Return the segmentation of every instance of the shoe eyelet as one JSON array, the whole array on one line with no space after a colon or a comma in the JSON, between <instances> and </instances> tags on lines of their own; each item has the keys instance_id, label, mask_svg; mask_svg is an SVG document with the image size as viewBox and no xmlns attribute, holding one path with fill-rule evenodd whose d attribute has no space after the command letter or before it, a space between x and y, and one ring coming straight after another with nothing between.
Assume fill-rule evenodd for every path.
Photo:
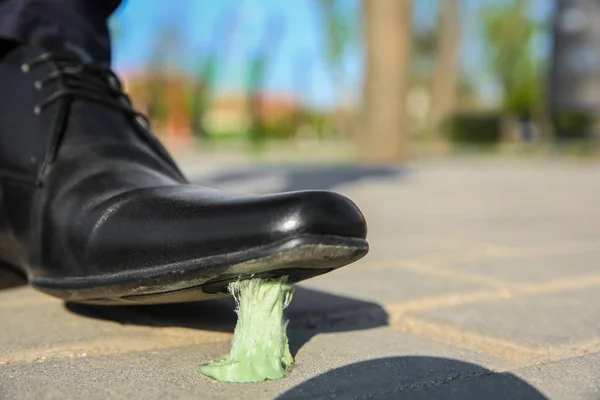
<instances>
[{"instance_id":1,"label":"shoe eyelet","mask_svg":"<svg viewBox=\"0 0 600 400\"><path fill-rule=\"evenodd\" d=\"M147 122L142 118L138 116L136 116L135 119L136 121L143 129L148 130L149 130L149 126Z\"/></svg>"},{"instance_id":2,"label":"shoe eyelet","mask_svg":"<svg viewBox=\"0 0 600 400\"><path fill-rule=\"evenodd\" d=\"M21 67L21 71L24 73L28 73L30 70L30 66L27 64L22 64Z\"/></svg>"},{"instance_id":3,"label":"shoe eyelet","mask_svg":"<svg viewBox=\"0 0 600 400\"><path fill-rule=\"evenodd\" d=\"M35 89L39 91L42 89L42 85L41 81L35 81L34 84Z\"/></svg>"},{"instance_id":4,"label":"shoe eyelet","mask_svg":"<svg viewBox=\"0 0 600 400\"><path fill-rule=\"evenodd\" d=\"M41 108L38 106L37 105L34 109L34 114L39 115L41 114Z\"/></svg>"},{"instance_id":5,"label":"shoe eyelet","mask_svg":"<svg viewBox=\"0 0 600 400\"><path fill-rule=\"evenodd\" d=\"M109 76L108 80L111 87L115 89L120 89L120 87L116 78L112 76Z\"/></svg>"}]
</instances>

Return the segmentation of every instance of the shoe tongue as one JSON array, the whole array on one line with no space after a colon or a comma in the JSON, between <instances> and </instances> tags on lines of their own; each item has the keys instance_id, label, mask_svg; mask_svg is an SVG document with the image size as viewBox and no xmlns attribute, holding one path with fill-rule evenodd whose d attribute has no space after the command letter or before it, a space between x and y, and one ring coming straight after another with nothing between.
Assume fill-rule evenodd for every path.
<instances>
[{"instance_id":1,"label":"shoe tongue","mask_svg":"<svg viewBox=\"0 0 600 400\"><path fill-rule=\"evenodd\" d=\"M64 40L63 38L51 36L47 36L39 39L38 41L38 45L45 50L50 52L62 54L68 54L76 57L80 60L84 62L92 62L93 59L89 53L82 48L70 42Z\"/></svg>"}]
</instances>

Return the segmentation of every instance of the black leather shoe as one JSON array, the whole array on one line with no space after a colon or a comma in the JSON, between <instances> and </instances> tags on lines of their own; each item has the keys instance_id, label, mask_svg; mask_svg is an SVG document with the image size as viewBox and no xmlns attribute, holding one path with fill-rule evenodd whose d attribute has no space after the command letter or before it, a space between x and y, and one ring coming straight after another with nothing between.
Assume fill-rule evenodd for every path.
<instances>
[{"instance_id":1,"label":"black leather shoe","mask_svg":"<svg viewBox=\"0 0 600 400\"><path fill-rule=\"evenodd\" d=\"M0 85L3 94L0 99L0 258L2 262L22 270L36 289L70 301L104 304L154 303L188 301L224 296L228 282L253 276L274 277L287 275L295 282L327 272L355 261L367 253L365 220L358 208L347 198L331 192L311 191L265 195L238 195L190 184L161 145L149 131L145 118L133 109L116 76L109 69L89 63L77 52L51 42L18 47L0 61Z\"/></svg>"}]
</instances>

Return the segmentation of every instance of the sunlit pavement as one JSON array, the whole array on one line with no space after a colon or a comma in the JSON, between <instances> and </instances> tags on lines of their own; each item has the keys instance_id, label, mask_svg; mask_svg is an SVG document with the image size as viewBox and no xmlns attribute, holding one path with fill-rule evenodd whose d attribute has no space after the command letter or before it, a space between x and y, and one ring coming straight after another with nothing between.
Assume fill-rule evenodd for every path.
<instances>
[{"instance_id":1,"label":"sunlit pavement","mask_svg":"<svg viewBox=\"0 0 600 400\"><path fill-rule=\"evenodd\" d=\"M418 162L405 167L283 166L271 164L249 166L238 160L218 169L219 163L206 159L183 161L192 180L239 191L263 192L317 188L345 193L362 208L368 221L371 253L362 261L301 285L288 312L290 342L297 361L289 376L281 381L256 384L221 384L201 376L197 365L228 351L235 315L230 301L129 309L67 307L61 302L22 286L0 291L0 399L93 399L324 398L535 399L600 399L600 164L555 161L457 160Z\"/></svg>"}]
</instances>

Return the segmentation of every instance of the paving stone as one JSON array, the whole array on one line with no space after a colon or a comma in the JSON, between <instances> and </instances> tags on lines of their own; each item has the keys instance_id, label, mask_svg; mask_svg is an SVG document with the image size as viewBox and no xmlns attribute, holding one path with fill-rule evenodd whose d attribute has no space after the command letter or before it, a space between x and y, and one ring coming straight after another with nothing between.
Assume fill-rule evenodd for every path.
<instances>
[{"instance_id":1,"label":"paving stone","mask_svg":"<svg viewBox=\"0 0 600 400\"><path fill-rule=\"evenodd\" d=\"M3 328L0 332L0 342L4 350L3 355L9 355L14 352L26 349L44 349L80 341L97 339L116 334L120 336L132 334L131 330L120 327L116 324L93 320L83 320L79 317L73 315L59 306L46 306L32 307L17 314L12 310L8 311L0 310L0 318L3 322Z\"/></svg>"},{"instance_id":2,"label":"paving stone","mask_svg":"<svg viewBox=\"0 0 600 400\"><path fill-rule=\"evenodd\" d=\"M600 353L594 353L549 363L527 367L514 371L514 374L526 380L545 394L551 399L582 399L595 400L600 399Z\"/></svg>"},{"instance_id":3,"label":"paving stone","mask_svg":"<svg viewBox=\"0 0 600 400\"><path fill-rule=\"evenodd\" d=\"M526 343L536 345L567 346L600 338L600 290L596 288L581 290L575 290L567 292L509 298L434 310L419 313L420 317L439 322L448 323L492 336L510 340L519 343Z\"/></svg>"},{"instance_id":4,"label":"paving stone","mask_svg":"<svg viewBox=\"0 0 600 400\"><path fill-rule=\"evenodd\" d=\"M422 298L434 295L441 295L458 292L473 291L482 288L474 284L416 273L411 271L391 267L387 269L377 269L369 272L367 267L356 272L335 271L306 282L305 286L333 293L384 303L392 303Z\"/></svg>"},{"instance_id":5,"label":"paving stone","mask_svg":"<svg viewBox=\"0 0 600 400\"><path fill-rule=\"evenodd\" d=\"M125 325L187 328L220 332L233 332L237 318L234 311L235 305L232 297L215 300L187 303L134 307L70 306L68 307L79 314L102 320L115 321ZM308 288L297 284L292 302L285 311L286 317L290 319L290 327L302 329L325 328L333 330L344 329L348 326L357 327L363 329L386 326L388 322L388 316L384 309L379 304L350 297L338 295Z\"/></svg>"},{"instance_id":6,"label":"paving stone","mask_svg":"<svg viewBox=\"0 0 600 400\"><path fill-rule=\"evenodd\" d=\"M68 311L63 303L48 296L40 294L33 294L31 288L24 287L14 290L10 293L0 292L0 320L2 324L0 331L0 346L3 350L0 360L25 350L30 350L34 353L39 350L45 350L85 341L91 341L104 338L111 335L127 338L140 337L151 337L155 334L149 330L142 330L138 328L122 326L116 323L80 316ZM37 303L31 304L32 299L39 298ZM19 297L22 297L23 304L19 305ZM45 356L41 352L40 357Z\"/></svg>"},{"instance_id":7,"label":"paving stone","mask_svg":"<svg viewBox=\"0 0 600 400\"><path fill-rule=\"evenodd\" d=\"M75 355L86 352L86 347L91 347L88 352L94 353L126 351L130 348L149 349L171 346L175 343L217 342L228 339L236 324L235 304L231 298L201 302L154 306L129 307L125 306L109 307L65 304L59 300L37 292L27 286L0 292L0 317L4 329L0 329L0 348L5 349L0 356L0 362L14 360L32 360L57 354ZM364 329L388 325L388 315L379 304L302 287L297 287L294 299L286 313L292 328L309 329L326 329L331 332L343 330L350 326L357 329Z\"/></svg>"},{"instance_id":8,"label":"paving stone","mask_svg":"<svg viewBox=\"0 0 600 400\"><path fill-rule=\"evenodd\" d=\"M322 374L331 374L334 369L369 360L372 365L364 372L360 384L368 382L366 387L352 386L353 382L344 381L332 378L330 387L340 388L340 398L354 398L343 396L351 390L358 390L361 395L371 390L377 392L386 387L395 387L399 384L421 386L432 381L454 379L458 376L469 376L484 373L489 368L504 366L502 361L480 354L464 351L408 335L398 334L386 328L359 331L351 331L334 334L319 334L303 345L296 357L296 365L288 377L280 381L255 384L224 384L213 381L201 375L197 367L201 363L228 351L228 343L221 343L126 354L55 360L48 360L44 362L0 366L0 394L14 400L34 398L39 399L66 399L70 398L103 399L162 399L166 398L183 399L228 399L237 398L270 399L289 390L296 394L306 380ZM391 358L391 361L378 361L382 358ZM326 391L316 397L325 397ZM456 359L469 360L461 362Z\"/></svg>"},{"instance_id":9,"label":"paving stone","mask_svg":"<svg viewBox=\"0 0 600 400\"><path fill-rule=\"evenodd\" d=\"M381 305L376 302L365 300L359 297L350 295L346 296L330 291L317 290L306 285L301 284L296 286L293 299L285 314L290 320L290 327L304 329L323 328L334 329L345 329L346 326L359 327L363 329L380 327L388 325L388 315Z\"/></svg>"},{"instance_id":10,"label":"paving stone","mask_svg":"<svg viewBox=\"0 0 600 400\"><path fill-rule=\"evenodd\" d=\"M478 262L459 263L450 265L447 269L487 276L514 283L529 282L537 282L581 275L593 274L599 271L598 264L600 257L600 249L566 254L556 254L532 257L519 257L512 259L489 260Z\"/></svg>"},{"instance_id":11,"label":"paving stone","mask_svg":"<svg viewBox=\"0 0 600 400\"><path fill-rule=\"evenodd\" d=\"M466 275L472 272L514 283L573 278L593 271L600 260L600 251L592 245L600 240L600 165L539 162L453 160L417 162L407 172L393 168L287 167L268 165L247 175L247 159L230 159L203 155L201 160L191 160L186 170L199 174L212 168L210 186L226 186L241 190L267 191L316 188L339 191L353 199L363 210L368 222L372 252L366 259L337 272L301 284L287 313L290 318L290 344L298 362L289 377L282 381L251 385L223 385L200 376L197 365L229 350L228 338L236 321L231 300L141 308L66 307L59 301L24 287L0 291L0 399L39 399L268 398L404 398L463 399L574 398L597 399L598 355L589 355L504 373L511 365L506 361L384 328L389 318L380 304L482 289L469 284L398 269L390 263L410 261L439 262L439 268L452 267ZM474 303L419 313L419 319L456 325L456 332L473 331L492 337L500 337L523 346L565 347L600 338L600 292L597 288ZM230 165L235 179L228 178L217 165ZM535 255L518 256L533 249ZM385 269L371 269L374 262Z\"/></svg>"},{"instance_id":12,"label":"paving stone","mask_svg":"<svg viewBox=\"0 0 600 400\"><path fill-rule=\"evenodd\" d=\"M473 240L457 240L451 237L434 235L432 233L415 236L397 232L398 228L394 228L391 232L379 232L381 231L370 232L369 237L370 248L369 253L365 258L349 268L354 268L361 265L384 261L391 261L398 262L419 260L423 261L432 260L460 260L469 255L474 254L484 254L494 249L493 245L489 245L485 243L474 245Z\"/></svg>"},{"instance_id":13,"label":"paving stone","mask_svg":"<svg viewBox=\"0 0 600 400\"><path fill-rule=\"evenodd\" d=\"M310 379L278 396L280 400L295 399L332 398L355 399L407 399L472 400L489 399L493 400L506 399L546 400L543 394L530 384L511 373L496 373L473 364L451 359L436 357L410 356L408 357L389 357L363 361L338 368Z\"/></svg>"}]
</instances>

